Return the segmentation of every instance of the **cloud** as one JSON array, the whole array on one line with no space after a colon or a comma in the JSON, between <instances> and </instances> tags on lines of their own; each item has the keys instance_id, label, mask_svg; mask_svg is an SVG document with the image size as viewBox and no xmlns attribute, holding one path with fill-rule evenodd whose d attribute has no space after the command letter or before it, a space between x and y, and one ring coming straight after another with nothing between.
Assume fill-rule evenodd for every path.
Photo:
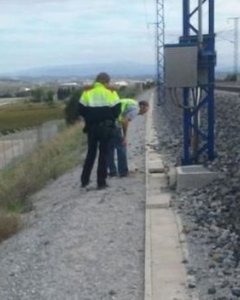
<instances>
[{"instance_id":1,"label":"cloud","mask_svg":"<svg viewBox=\"0 0 240 300\"><path fill-rule=\"evenodd\" d=\"M86 1L78 0L1 0L0 21L0 29L1 43L0 54L5 65L1 64L1 70L13 69L17 66L26 65L39 66L48 64L64 64L84 61L115 60L127 60L142 61L146 63L152 63L155 58L155 15L155 1L140 0L92 0ZM179 37L182 33L182 0L167 0L165 4L166 42L177 42ZM226 1L218 0L216 4L216 32L232 25L230 21L227 25L227 17L233 16L240 4L240 0L230 0ZM231 49L231 44L226 41L218 41L217 46L224 44L225 49ZM227 56L226 51L220 50L220 56Z\"/></svg>"}]
</instances>

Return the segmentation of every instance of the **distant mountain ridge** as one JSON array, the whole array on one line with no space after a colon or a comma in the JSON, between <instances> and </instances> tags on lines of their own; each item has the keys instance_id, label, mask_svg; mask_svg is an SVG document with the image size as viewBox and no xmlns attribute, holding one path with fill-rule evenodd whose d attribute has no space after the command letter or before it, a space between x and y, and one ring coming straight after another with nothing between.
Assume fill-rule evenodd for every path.
<instances>
[{"instance_id":1,"label":"distant mountain ridge","mask_svg":"<svg viewBox=\"0 0 240 300\"><path fill-rule=\"evenodd\" d=\"M112 62L114 63L85 64L77 64L67 65L51 66L37 67L9 73L0 74L0 78L4 80L15 79L27 79L46 78L50 79L65 78L93 78L100 72L104 71L109 73L111 77L138 78L150 77L152 78L156 76L156 66L153 64L144 64L133 62ZM220 69L216 68L216 76L219 78L224 78L226 74L231 73L230 68L224 68Z\"/></svg>"},{"instance_id":2,"label":"distant mountain ridge","mask_svg":"<svg viewBox=\"0 0 240 300\"><path fill-rule=\"evenodd\" d=\"M14 74L15 76L44 77L69 77L73 76L80 77L94 77L97 73L102 72L108 72L112 76L141 76L145 75L154 76L155 70L154 65L131 63L124 62L126 63L89 64L83 64L56 66L50 66L28 69L23 71L19 71Z\"/></svg>"}]
</instances>

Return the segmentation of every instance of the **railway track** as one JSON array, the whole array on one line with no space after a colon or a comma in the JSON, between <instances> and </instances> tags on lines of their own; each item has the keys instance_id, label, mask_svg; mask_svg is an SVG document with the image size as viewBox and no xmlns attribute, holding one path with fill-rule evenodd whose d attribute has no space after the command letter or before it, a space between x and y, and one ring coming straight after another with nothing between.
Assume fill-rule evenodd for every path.
<instances>
[{"instance_id":1,"label":"railway track","mask_svg":"<svg viewBox=\"0 0 240 300\"><path fill-rule=\"evenodd\" d=\"M216 90L219 90L233 92L240 93L240 82L238 83L222 83L216 82L215 86Z\"/></svg>"}]
</instances>

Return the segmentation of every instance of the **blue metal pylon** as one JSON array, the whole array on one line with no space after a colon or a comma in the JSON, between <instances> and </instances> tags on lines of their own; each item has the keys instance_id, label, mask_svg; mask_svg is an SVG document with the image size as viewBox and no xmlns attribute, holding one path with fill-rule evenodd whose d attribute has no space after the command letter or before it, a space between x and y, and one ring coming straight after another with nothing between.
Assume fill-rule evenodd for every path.
<instances>
[{"instance_id":1,"label":"blue metal pylon","mask_svg":"<svg viewBox=\"0 0 240 300\"><path fill-rule=\"evenodd\" d=\"M157 68L156 72L157 96L158 105L162 104L164 102L165 98L164 77L164 54L165 32L164 11L164 1L166 0L156 0L156 52Z\"/></svg>"},{"instance_id":2,"label":"blue metal pylon","mask_svg":"<svg viewBox=\"0 0 240 300\"><path fill-rule=\"evenodd\" d=\"M214 94L215 72L215 63L216 59L215 48L214 17L214 0L199 0L197 6L193 8L189 5L196 1L187 0L183 0L183 35L180 39L180 44L191 45L198 45L198 62L199 78L203 72L206 80L200 80L196 89L186 88L183 89L183 102L184 106L183 115L183 122L184 144L182 162L185 165L201 162L204 159L213 160L215 155L214 150L214 125L215 121L214 110ZM202 7L208 5L208 19L203 23L208 23L207 32L203 34L201 23L203 19L202 12ZM198 18L198 26L193 25L193 18L197 16ZM201 125L199 121L203 113L206 117Z\"/></svg>"}]
</instances>

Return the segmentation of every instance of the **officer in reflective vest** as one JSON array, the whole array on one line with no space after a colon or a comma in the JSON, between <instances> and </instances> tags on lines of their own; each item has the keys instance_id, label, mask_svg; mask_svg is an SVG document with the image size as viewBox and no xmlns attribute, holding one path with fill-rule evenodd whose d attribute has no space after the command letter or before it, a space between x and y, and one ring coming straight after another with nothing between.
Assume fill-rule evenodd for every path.
<instances>
[{"instance_id":1,"label":"officer in reflective vest","mask_svg":"<svg viewBox=\"0 0 240 300\"><path fill-rule=\"evenodd\" d=\"M79 102L79 112L84 118L86 131L88 139L88 146L87 155L83 167L81 178L82 187L86 187L90 181L90 177L98 149L99 147L99 154L97 172L97 184L99 189L105 188L107 185L106 181L107 173L107 163L108 145L110 140L115 133L116 127L115 122L121 111L121 105L117 93L109 88L110 76L106 73L99 73L96 78L94 85L83 92Z\"/></svg>"},{"instance_id":2,"label":"officer in reflective vest","mask_svg":"<svg viewBox=\"0 0 240 300\"><path fill-rule=\"evenodd\" d=\"M122 177L128 176L128 172L129 172L128 168L127 157L127 133L130 120L131 121L138 115L142 115L146 113L149 109L149 105L147 101L142 101L138 102L133 99L121 99L121 113L118 118L116 134L111 140L109 144L108 157L108 163L109 173L110 177L118 175ZM114 159L114 153L116 149L117 155L117 168Z\"/></svg>"}]
</instances>

